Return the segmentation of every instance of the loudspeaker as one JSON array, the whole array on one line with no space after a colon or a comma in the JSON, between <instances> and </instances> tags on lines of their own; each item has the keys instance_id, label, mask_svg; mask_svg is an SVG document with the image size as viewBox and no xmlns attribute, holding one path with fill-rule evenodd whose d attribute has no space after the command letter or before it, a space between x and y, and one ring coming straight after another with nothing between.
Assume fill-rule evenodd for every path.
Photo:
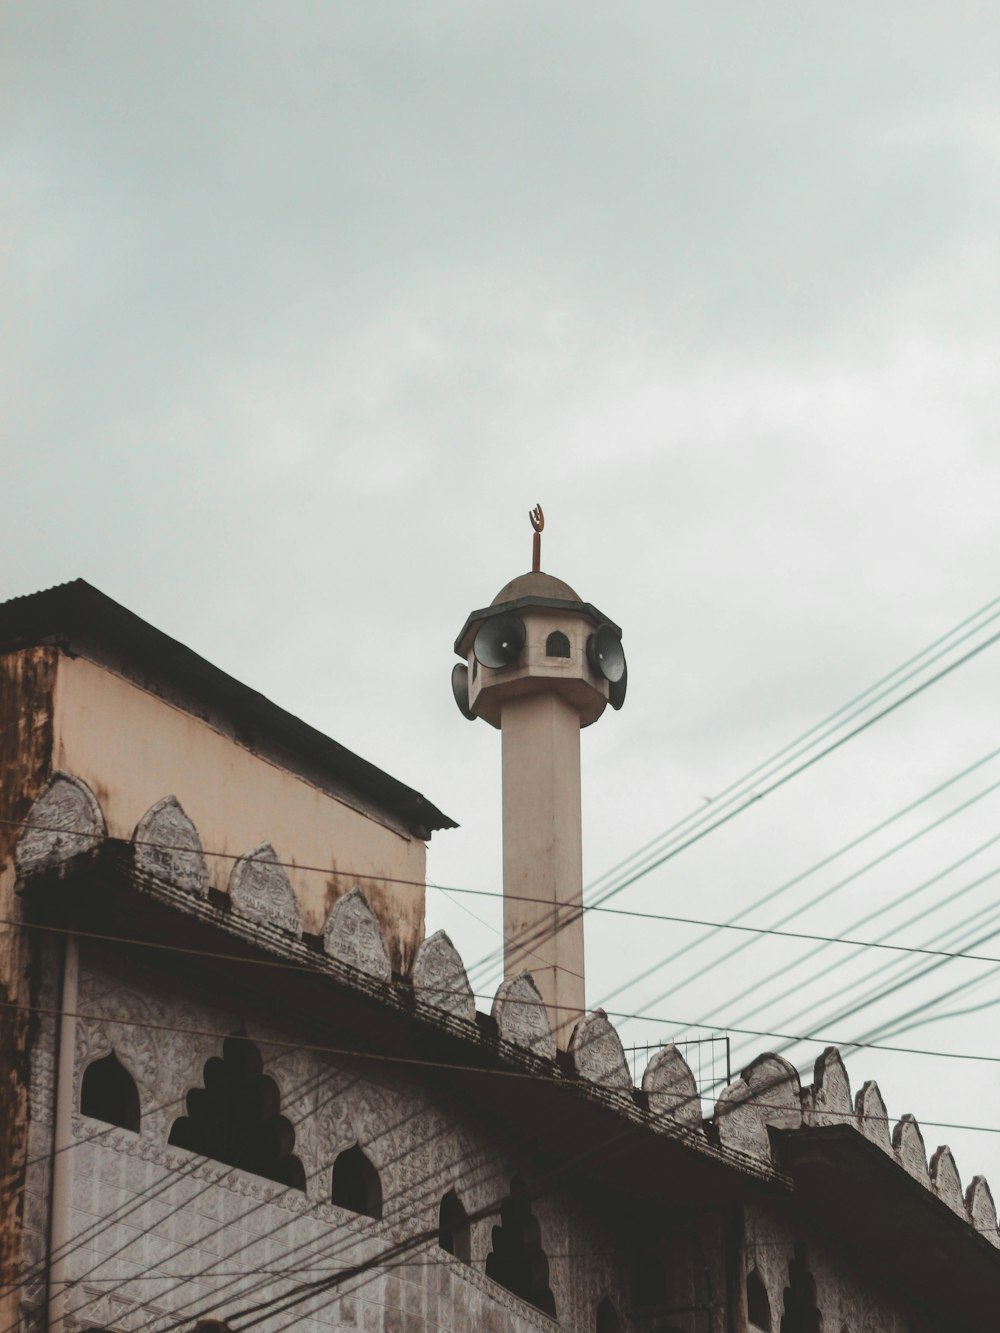
<instances>
[{"instance_id":1,"label":"loudspeaker","mask_svg":"<svg viewBox=\"0 0 1000 1333\"><path fill-rule=\"evenodd\" d=\"M496 669L511 665L520 655L526 640L526 628L522 619L512 612L489 617L481 626L474 641L474 655L481 665Z\"/></svg>"},{"instance_id":2,"label":"loudspeaker","mask_svg":"<svg viewBox=\"0 0 1000 1333\"><path fill-rule=\"evenodd\" d=\"M475 714L471 711L469 703L469 692L468 669L467 664L459 663L453 667L451 679L453 694L457 705L463 716L470 720L475 720Z\"/></svg>"},{"instance_id":3,"label":"loudspeaker","mask_svg":"<svg viewBox=\"0 0 1000 1333\"><path fill-rule=\"evenodd\" d=\"M605 622L589 637L587 643L587 658L593 672L613 684L621 681L626 669L625 655L622 648L620 636L612 626Z\"/></svg>"},{"instance_id":4,"label":"loudspeaker","mask_svg":"<svg viewBox=\"0 0 1000 1333\"><path fill-rule=\"evenodd\" d=\"M626 665L625 669L620 679L616 682L609 683L609 701L612 707L616 710L620 710L624 703L627 687L628 674Z\"/></svg>"}]
</instances>

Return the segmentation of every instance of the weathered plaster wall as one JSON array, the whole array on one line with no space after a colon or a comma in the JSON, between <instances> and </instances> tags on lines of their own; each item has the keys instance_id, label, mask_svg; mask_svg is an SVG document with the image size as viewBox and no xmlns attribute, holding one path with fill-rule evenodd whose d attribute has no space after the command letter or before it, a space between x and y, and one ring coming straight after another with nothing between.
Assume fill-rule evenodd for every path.
<instances>
[{"instance_id":1,"label":"weathered plaster wall","mask_svg":"<svg viewBox=\"0 0 1000 1333\"><path fill-rule=\"evenodd\" d=\"M293 862L289 874L306 931L320 933L332 903L358 883L379 920L393 967L406 972L423 935L425 848L420 840L398 833L231 740L202 721L86 659L61 656L56 684L54 765L85 781L101 804L111 837L130 838L139 820L152 804L173 793L199 830L205 851L227 854L207 857L212 886L226 892L234 859L269 841L282 861ZM328 874L294 868L306 866L329 867Z\"/></svg>"},{"instance_id":2,"label":"weathered plaster wall","mask_svg":"<svg viewBox=\"0 0 1000 1333\"><path fill-rule=\"evenodd\" d=\"M329 1273L436 1226L442 1194L454 1187L470 1213L506 1192L513 1173L532 1168L500 1134L488 1136L472 1114L433 1090L421 1072L336 1059L294 1046L292 1034L264 1026L247 1016L135 977L123 978L92 960L82 967L78 1025L75 1101L86 1064L113 1049L139 1085L143 1125L137 1134L76 1115L72 1156L72 1234L68 1333L94 1326L125 1329L166 1327L172 1319L197 1318L221 1300L217 1318L289 1289L271 1274L290 1269L296 1282ZM554 1322L484 1275L494 1217L473 1224L471 1265L459 1262L432 1242L398 1266L388 1263L339 1293L329 1293L262 1327L320 1333L329 1329L429 1333L439 1330L552 1330ZM238 1031L244 1026L282 1092L282 1111L296 1126L295 1146L308 1180L305 1195L169 1146L167 1138L189 1088L202 1086L205 1062L221 1052L222 1040L202 1033ZM627 1257L600 1219L574 1200L552 1196L534 1204L561 1328L592 1333L597 1303L609 1296L623 1312L628 1302ZM362 1218L329 1203L334 1157L356 1140L378 1168L384 1194L384 1221ZM38 1327L38 1307L26 1291L25 1326ZM38 1062L51 1060L49 1031L35 1047Z\"/></svg>"},{"instance_id":3,"label":"weathered plaster wall","mask_svg":"<svg viewBox=\"0 0 1000 1333\"><path fill-rule=\"evenodd\" d=\"M9 1288L19 1280L20 1233L24 1206L23 1185L28 1132L29 1049L34 1023L25 1006L33 1003L31 954L28 936L8 922L20 920L20 903L14 894L13 848L20 830L14 823L0 823L0 1329L13 1326L17 1292ZM52 648L36 647L0 656L0 821L23 820L48 775L52 746L52 698L56 653Z\"/></svg>"}]
</instances>

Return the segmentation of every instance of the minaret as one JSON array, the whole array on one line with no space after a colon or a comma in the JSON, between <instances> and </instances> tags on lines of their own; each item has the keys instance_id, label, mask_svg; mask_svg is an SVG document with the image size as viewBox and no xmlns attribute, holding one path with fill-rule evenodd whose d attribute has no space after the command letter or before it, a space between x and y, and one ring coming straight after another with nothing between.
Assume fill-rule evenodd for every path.
<instances>
[{"instance_id":1,"label":"minaret","mask_svg":"<svg viewBox=\"0 0 1000 1333\"><path fill-rule=\"evenodd\" d=\"M504 976L531 971L548 1009L551 1026L561 1048L566 1048L573 1026L585 1011L580 760L580 730L600 718L608 702L619 709L624 701L627 676L620 629L564 582L540 570L540 534L545 523L540 506L530 513L533 529L533 569L504 586L489 607L471 613L456 640L455 651L465 662L454 667L452 681L457 703L466 718L480 717L501 730L503 777Z\"/></svg>"}]
</instances>

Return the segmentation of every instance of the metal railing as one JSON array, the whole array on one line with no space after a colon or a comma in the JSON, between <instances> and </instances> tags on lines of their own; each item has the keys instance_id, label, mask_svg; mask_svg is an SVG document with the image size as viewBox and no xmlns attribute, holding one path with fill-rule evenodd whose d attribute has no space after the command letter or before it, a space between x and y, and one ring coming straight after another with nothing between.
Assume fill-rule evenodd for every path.
<instances>
[{"instance_id":1,"label":"metal railing","mask_svg":"<svg viewBox=\"0 0 1000 1333\"><path fill-rule=\"evenodd\" d=\"M699 1095L712 1106L722 1089L732 1081L730 1036L723 1032L702 1037L674 1040L674 1044L692 1071ZM663 1043L654 1042L624 1048L635 1086L641 1086L642 1075L649 1061L662 1048Z\"/></svg>"}]
</instances>

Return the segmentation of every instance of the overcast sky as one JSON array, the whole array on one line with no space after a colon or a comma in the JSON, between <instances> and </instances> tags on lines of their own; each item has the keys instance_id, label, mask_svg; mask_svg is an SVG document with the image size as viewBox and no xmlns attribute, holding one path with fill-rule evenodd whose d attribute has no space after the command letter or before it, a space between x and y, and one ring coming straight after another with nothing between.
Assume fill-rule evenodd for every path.
<instances>
[{"instance_id":1,"label":"overcast sky","mask_svg":"<svg viewBox=\"0 0 1000 1333\"><path fill-rule=\"evenodd\" d=\"M591 880L1000 593L1000 260L1000 15L987 4L553 4L8 3L0 20L3 213L0 597L80 576L430 797L462 825L432 840L429 874L440 884L500 887L499 736L462 720L450 697L451 643L467 614L530 564L529 506L545 506L543 565L624 626L630 698L583 735L586 879ZM720 920L731 915L1000 745L997 647L616 898L619 907ZM909 1030L900 1045L997 1055L1000 971L958 960L884 1003L815 1029L901 965L870 953L827 976L840 948L794 966L810 946L770 940L709 968L735 941L720 934L607 1004L673 1021L624 1025L625 1042L657 1041L697 1022L853 1039L919 1003L926 1018L993 999L995 1008ZM834 894L838 880L1000 777L998 760L747 920L766 925L820 895L789 927L835 934L957 861L997 831L1000 800L987 797ZM866 1051L848 1062L853 1084L878 1077L891 1115L1000 1128L1000 1066ZM587 991L592 1004L695 937L687 926L590 918ZM994 868L987 851L923 894L939 910L918 924L911 905L852 933L919 945L997 910L999 878L952 901L957 889ZM429 892L429 928L446 925L470 965L496 946L499 903ZM950 1141L965 1183L982 1169L1000 1186L1000 1136L926 1126L927 1148ZM972 978L983 982L958 1004L936 997ZM741 1045L737 1064L776 1040ZM821 1047L797 1046L804 1070ZM481 977L486 1009L497 971Z\"/></svg>"}]
</instances>

